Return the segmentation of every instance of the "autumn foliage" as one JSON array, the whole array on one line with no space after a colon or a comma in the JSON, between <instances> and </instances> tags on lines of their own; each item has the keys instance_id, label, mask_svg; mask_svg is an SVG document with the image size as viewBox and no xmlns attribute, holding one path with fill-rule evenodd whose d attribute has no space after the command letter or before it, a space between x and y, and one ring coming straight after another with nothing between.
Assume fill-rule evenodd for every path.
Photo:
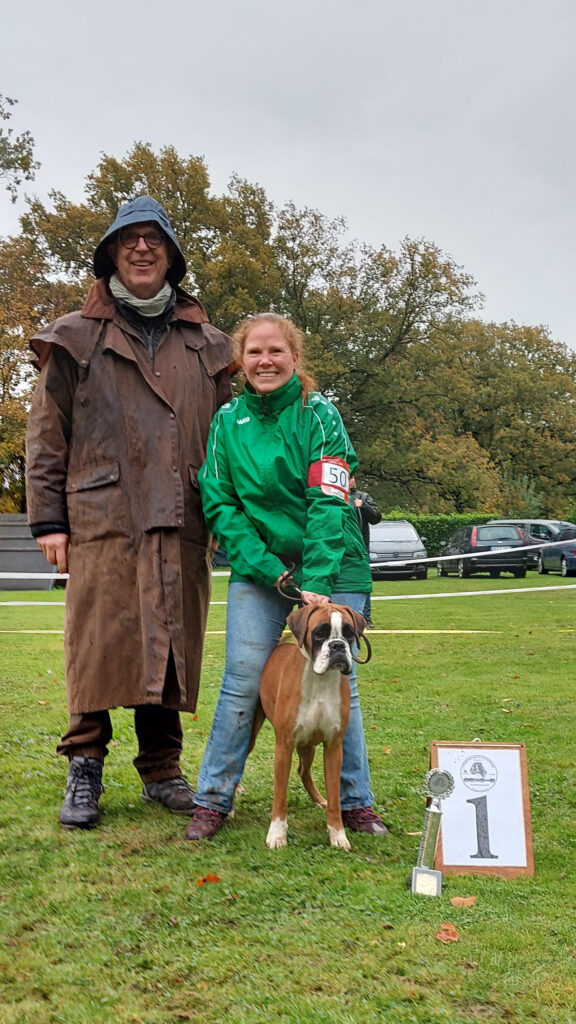
<instances>
[{"instance_id":1,"label":"autumn foliage","mask_svg":"<svg viewBox=\"0 0 576 1024\"><path fill-rule=\"evenodd\" d=\"M246 313L269 308L290 314L308 337L308 367L320 388L338 404L359 455L362 485L378 498L382 508L426 513L479 513L563 517L576 498L576 357L539 327L483 323L477 316L482 302L471 277L431 241L406 238L395 253L384 244L377 249L349 239L344 221L289 202L276 208L262 188L234 176L223 195L213 195L204 159L180 156L172 146L155 153L149 145L137 143L122 161L105 154L86 182L84 202L77 205L55 190L48 205L29 199L18 236L0 241L0 510L23 509L23 436L32 380L27 360L27 340L38 325L79 306L92 279L92 252L121 203L147 191L164 203L187 258L189 273L184 285L202 299L214 324L229 332Z\"/></svg>"}]
</instances>

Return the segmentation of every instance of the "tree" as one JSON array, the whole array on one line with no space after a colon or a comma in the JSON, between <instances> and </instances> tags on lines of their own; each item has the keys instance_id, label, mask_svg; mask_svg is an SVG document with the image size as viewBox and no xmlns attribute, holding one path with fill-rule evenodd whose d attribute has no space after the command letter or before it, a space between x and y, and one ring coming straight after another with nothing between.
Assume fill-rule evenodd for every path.
<instances>
[{"instance_id":1,"label":"tree","mask_svg":"<svg viewBox=\"0 0 576 1024\"><path fill-rule=\"evenodd\" d=\"M0 128L0 179L5 180L5 187L11 197L12 203L16 201L18 189L22 182L33 180L40 164L33 159L34 140L30 132L26 131L15 136L12 128ZM10 108L18 102L10 97L0 95L0 120L8 121L12 115Z\"/></svg>"},{"instance_id":2,"label":"tree","mask_svg":"<svg viewBox=\"0 0 576 1024\"><path fill-rule=\"evenodd\" d=\"M4 467L21 458L22 418L28 384L24 345L37 324L81 305L81 297L91 281L93 251L121 204L145 192L155 196L166 207L190 269L184 285L201 297L213 322L229 332L246 313L269 309L289 314L307 335L307 365L320 387L338 405L360 459L359 478L386 510L397 507L423 512L478 511L562 515L576 497L576 358L539 328L484 323L472 318L481 298L470 275L429 240L405 238L397 251L363 245L348 238L346 221L288 203L277 210L260 187L233 175L223 196L213 195L204 159L181 156L170 145L157 152L139 141L122 161L105 154L87 181L84 201L74 205L60 192L51 192L49 207L29 199L20 237L1 245L6 264L0 280L4 397L0 406Z\"/></svg>"},{"instance_id":3,"label":"tree","mask_svg":"<svg viewBox=\"0 0 576 1024\"><path fill-rule=\"evenodd\" d=\"M430 367L429 379L434 382L436 404L441 406L450 430L456 434L470 434L490 457L499 472L509 511L511 501L523 505L540 506L543 513L554 517L563 515L566 504L576 496L576 357L563 345L552 341L544 329L513 324L485 324L478 321L467 321L460 324L454 333L449 346L438 341L434 366ZM524 510L520 507L513 514Z\"/></svg>"},{"instance_id":4,"label":"tree","mask_svg":"<svg viewBox=\"0 0 576 1024\"><path fill-rule=\"evenodd\" d=\"M149 194L160 201L166 209L187 261L188 273L183 285L199 295L207 307L212 320L225 330L230 330L245 313L269 307L277 288L277 277L269 244L272 221L272 206L261 189L233 176L226 195L217 198L210 194L210 182L204 160L196 157L181 158L173 147L165 147L156 155L148 144L136 143L123 162L104 154L96 171L87 177L86 202L73 205L61 192L51 191L52 211L37 200L29 201L27 213L21 218L23 233L38 246L52 273L65 282L83 282L86 289L92 278L92 258L96 246L115 216L119 206L142 194Z\"/></svg>"},{"instance_id":5,"label":"tree","mask_svg":"<svg viewBox=\"0 0 576 1024\"><path fill-rule=\"evenodd\" d=\"M0 242L0 511L24 511L25 504L24 471L24 447L27 416L35 375L29 359L28 340L40 325L77 306L79 299L78 289L50 280L47 265L32 241L22 236Z\"/></svg>"},{"instance_id":6,"label":"tree","mask_svg":"<svg viewBox=\"0 0 576 1024\"><path fill-rule=\"evenodd\" d=\"M405 239L397 254L383 246L378 250L345 240L346 225L342 218L330 221L316 210L299 211L290 203L280 211L274 245L282 286L281 306L308 334L308 364L321 390L330 395L340 409L359 456L362 478L387 508L400 507L447 510L460 507L465 500L481 508L486 494L497 495L499 490L496 470L472 439L459 447L466 450L469 480L461 485L467 499L450 490L444 493L439 483L443 473L437 457L431 463L428 442L437 443L437 455L444 454L446 474L456 458L446 425L422 416L421 397L426 385L422 368L428 358L433 359L434 337L451 334L453 324L469 312L479 300L472 278L429 241ZM474 464L479 471L475 490L470 481Z\"/></svg>"}]
</instances>

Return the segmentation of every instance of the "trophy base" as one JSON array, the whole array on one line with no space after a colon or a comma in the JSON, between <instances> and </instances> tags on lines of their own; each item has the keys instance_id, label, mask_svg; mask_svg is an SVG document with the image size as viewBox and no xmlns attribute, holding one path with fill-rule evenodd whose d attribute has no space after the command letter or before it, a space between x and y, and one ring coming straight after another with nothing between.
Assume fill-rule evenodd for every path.
<instances>
[{"instance_id":1,"label":"trophy base","mask_svg":"<svg viewBox=\"0 0 576 1024\"><path fill-rule=\"evenodd\" d=\"M413 867L411 889L412 893L429 896L440 896L442 889L442 872L421 866Z\"/></svg>"}]
</instances>

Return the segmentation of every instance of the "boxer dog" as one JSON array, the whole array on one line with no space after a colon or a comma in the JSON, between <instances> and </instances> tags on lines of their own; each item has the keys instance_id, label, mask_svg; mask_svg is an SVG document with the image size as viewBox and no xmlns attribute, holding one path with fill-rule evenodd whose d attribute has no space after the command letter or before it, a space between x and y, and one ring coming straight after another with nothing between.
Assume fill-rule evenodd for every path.
<instances>
[{"instance_id":1,"label":"boxer dog","mask_svg":"<svg viewBox=\"0 0 576 1024\"><path fill-rule=\"evenodd\" d=\"M273 650L264 668L260 688L261 711L255 723L254 737L266 716L275 729L274 794L271 821L265 844L273 850L287 845L287 793L293 750L297 749L299 760L299 775L313 803L326 810L329 839L332 846L349 851L351 847L344 829L340 805L340 777L342 762L342 742L348 722L350 707L350 689L348 677L352 667L352 644L364 634L365 620L360 614L345 606L333 604L308 604L288 615L287 622L299 645L283 641ZM311 773L316 746L321 743L324 747L325 800L315 786Z\"/></svg>"}]
</instances>

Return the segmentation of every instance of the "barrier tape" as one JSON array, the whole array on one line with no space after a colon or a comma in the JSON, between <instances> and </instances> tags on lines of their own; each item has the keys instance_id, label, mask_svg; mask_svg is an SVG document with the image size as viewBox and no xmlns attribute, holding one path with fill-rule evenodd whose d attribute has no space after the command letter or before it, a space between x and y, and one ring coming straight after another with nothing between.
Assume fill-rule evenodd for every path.
<instances>
[{"instance_id":1,"label":"barrier tape","mask_svg":"<svg viewBox=\"0 0 576 1024\"><path fill-rule=\"evenodd\" d=\"M430 557L412 558L403 560L397 559L379 562L370 562L371 567L395 566L412 564L416 561L420 564L430 563L434 564L451 560L471 559L495 555L524 552L534 550L542 550L543 544L525 545L513 547L500 547L494 550L489 550L451 555ZM43 579L64 580L69 579L69 573L28 573L0 572L0 579ZM568 540L545 543L544 547L549 548L566 544ZM212 577L226 577L230 575L230 571L212 571ZM574 543L576 547L576 537Z\"/></svg>"},{"instance_id":2,"label":"barrier tape","mask_svg":"<svg viewBox=\"0 0 576 1024\"><path fill-rule=\"evenodd\" d=\"M557 590L576 589L576 584L560 584L556 585L549 585L537 587L509 588L501 590L465 591L461 591L444 593L422 594L390 595L379 596L371 593L371 601L405 600L422 599L447 598L458 598L464 596L480 596L487 595L496 596L519 593L525 594L534 592L543 593L544 591Z\"/></svg>"},{"instance_id":3,"label":"barrier tape","mask_svg":"<svg viewBox=\"0 0 576 1024\"><path fill-rule=\"evenodd\" d=\"M546 549L557 546L564 545L571 542L566 540L549 542L544 545L540 544L532 545L524 545L512 547L499 547L493 550L489 550L451 555L428 557L413 557L405 560L395 559L390 561L376 562L370 561L371 567L397 566L413 564L415 561L419 564L431 563L434 564L451 560L465 560L494 555L498 555L531 551L535 550L540 551L545 547ZM573 544L576 548L576 537Z\"/></svg>"},{"instance_id":4,"label":"barrier tape","mask_svg":"<svg viewBox=\"0 0 576 1024\"><path fill-rule=\"evenodd\" d=\"M576 584L560 584L556 585L546 585L538 587L509 588L500 590L454 591L443 593L388 595L379 595L371 594L371 601L377 601L415 600L424 599L470 597L472 596L499 596L509 594L541 593L556 590L565 590L576 589ZM65 606L65 602L15 602L0 602L0 607L27 606L52 607ZM211 601L209 606L226 605L227 601Z\"/></svg>"},{"instance_id":5,"label":"barrier tape","mask_svg":"<svg viewBox=\"0 0 576 1024\"><path fill-rule=\"evenodd\" d=\"M68 573L32 573L0 572L0 579L39 579L62 580L66 580L70 578ZM225 571L221 572L213 572L211 576L216 577L220 576L222 577L231 575L229 571Z\"/></svg>"}]
</instances>

